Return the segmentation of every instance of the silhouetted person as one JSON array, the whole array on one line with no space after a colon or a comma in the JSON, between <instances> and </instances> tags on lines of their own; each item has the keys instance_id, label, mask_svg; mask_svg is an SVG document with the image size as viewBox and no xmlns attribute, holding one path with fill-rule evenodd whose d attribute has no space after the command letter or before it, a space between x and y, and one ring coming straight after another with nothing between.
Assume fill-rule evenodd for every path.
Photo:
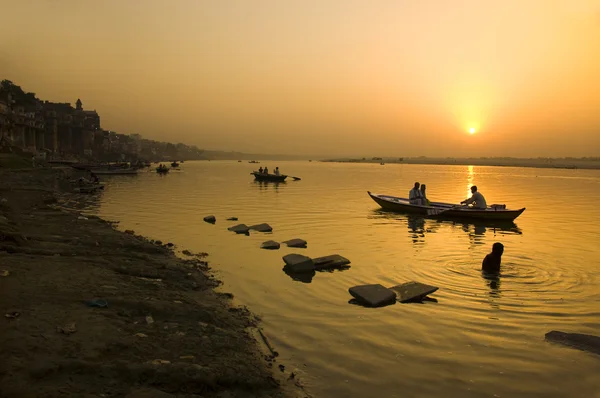
<instances>
[{"instance_id":1,"label":"silhouetted person","mask_svg":"<svg viewBox=\"0 0 600 398\"><path fill-rule=\"evenodd\" d=\"M482 263L482 271L489 273L499 273L501 264L501 259L504 249L503 243L495 242L492 247L492 252L487 255L484 259Z\"/></svg>"},{"instance_id":2,"label":"silhouetted person","mask_svg":"<svg viewBox=\"0 0 600 398\"><path fill-rule=\"evenodd\" d=\"M422 196L421 200L422 202L421 204L425 206L428 206L430 202L429 201L426 196L426 185L424 184L422 184L420 188L421 196Z\"/></svg>"},{"instance_id":3,"label":"silhouetted person","mask_svg":"<svg viewBox=\"0 0 600 398\"><path fill-rule=\"evenodd\" d=\"M415 205L421 205L422 201L422 195L420 189L419 191L420 186L420 182L416 182L415 181L414 188L409 191L409 203Z\"/></svg>"},{"instance_id":4,"label":"silhouetted person","mask_svg":"<svg viewBox=\"0 0 600 398\"><path fill-rule=\"evenodd\" d=\"M263 174L268 174L268 169L265 165L263 172L265 173Z\"/></svg>"},{"instance_id":5,"label":"silhouetted person","mask_svg":"<svg viewBox=\"0 0 600 398\"><path fill-rule=\"evenodd\" d=\"M471 187L472 196L468 199L461 202L461 204L463 204L467 205L472 204L474 209L485 209L487 208L487 204L485 199L483 195L479 192L477 186L476 187L475 185Z\"/></svg>"},{"instance_id":6,"label":"silhouetted person","mask_svg":"<svg viewBox=\"0 0 600 398\"><path fill-rule=\"evenodd\" d=\"M260 166L258 172L261 173L263 173L263 169L261 165L261 168Z\"/></svg>"},{"instance_id":7,"label":"silhouetted person","mask_svg":"<svg viewBox=\"0 0 600 398\"><path fill-rule=\"evenodd\" d=\"M280 174L279 168L277 167L276 166L274 173L275 175L279 176Z\"/></svg>"}]
</instances>

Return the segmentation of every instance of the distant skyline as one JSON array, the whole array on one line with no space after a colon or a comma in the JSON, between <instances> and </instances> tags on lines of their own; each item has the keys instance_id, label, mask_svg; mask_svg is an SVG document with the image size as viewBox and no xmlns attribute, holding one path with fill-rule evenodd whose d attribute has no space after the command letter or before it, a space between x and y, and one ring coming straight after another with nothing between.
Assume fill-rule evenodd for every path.
<instances>
[{"instance_id":1,"label":"distant skyline","mask_svg":"<svg viewBox=\"0 0 600 398\"><path fill-rule=\"evenodd\" d=\"M100 2L65 0L0 0L4 16L0 31L0 76L47 100L74 103L80 97L85 108L99 111L103 128L128 134L138 133L147 138L192 144L204 149L276 154L303 154L323 157L386 156L471 157L490 156L533 157L600 156L600 0L419 1L385 0L374 2L333 0L321 2L258 0L250 2L226 0L218 1L104 0Z\"/></svg>"}]
</instances>

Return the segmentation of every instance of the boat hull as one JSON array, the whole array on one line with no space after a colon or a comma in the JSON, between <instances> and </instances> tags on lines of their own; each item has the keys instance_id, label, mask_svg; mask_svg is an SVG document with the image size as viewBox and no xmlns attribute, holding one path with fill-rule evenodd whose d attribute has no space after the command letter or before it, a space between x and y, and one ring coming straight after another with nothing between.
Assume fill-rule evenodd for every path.
<instances>
[{"instance_id":1,"label":"boat hull","mask_svg":"<svg viewBox=\"0 0 600 398\"><path fill-rule=\"evenodd\" d=\"M399 213L414 214L432 218L466 219L477 220L512 221L522 214L526 210L523 208L517 210L503 209L475 209L467 208L453 209L454 205L446 203L434 202L429 206L411 205L407 199L384 195L379 195L368 192L370 197L385 210L391 211ZM435 215L428 214L431 209L440 209L445 211Z\"/></svg>"},{"instance_id":2,"label":"boat hull","mask_svg":"<svg viewBox=\"0 0 600 398\"><path fill-rule=\"evenodd\" d=\"M92 169L91 172L97 175L134 175L138 174L138 170L132 169Z\"/></svg>"},{"instance_id":3,"label":"boat hull","mask_svg":"<svg viewBox=\"0 0 600 398\"><path fill-rule=\"evenodd\" d=\"M287 175L281 175L267 174L255 172L252 173L257 181L284 182L287 177Z\"/></svg>"}]
</instances>

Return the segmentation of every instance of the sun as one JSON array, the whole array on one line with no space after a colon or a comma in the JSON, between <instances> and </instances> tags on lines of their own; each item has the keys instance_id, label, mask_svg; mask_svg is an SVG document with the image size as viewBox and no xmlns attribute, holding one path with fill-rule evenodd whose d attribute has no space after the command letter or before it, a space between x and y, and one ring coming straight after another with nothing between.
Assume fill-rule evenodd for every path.
<instances>
[{"instance_id":1,"label":"sun","mask_svg":"<svg viewBox=\"0 0 600 398\"><path fill-rule=\"evenodd\" d=\"M471 135L475 134L476 130L475 127L470 127L469 130L468 130Z\"/></svg>"}]
</instances>

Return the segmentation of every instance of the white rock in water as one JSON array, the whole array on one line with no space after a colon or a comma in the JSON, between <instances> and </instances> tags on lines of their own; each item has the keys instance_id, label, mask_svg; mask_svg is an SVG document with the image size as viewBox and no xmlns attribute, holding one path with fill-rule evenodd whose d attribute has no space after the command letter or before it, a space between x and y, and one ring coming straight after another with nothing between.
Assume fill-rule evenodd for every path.
<instances>
[{"instance_id":1,"label":"white rock in water","mask_svg":"<svg viewBox=\"0 0 600 398\"><path fill-rule=\"evenodd\" d=\"M286 263L285 268L290 272L308 272L316 270L312 259L306 256L294 253L283 256L283 261Z\"/></svg>"},{"instance_id":2,"label":"white rock in water","mask_svg":"<svg viewBox=\"0 0 600 398\"><path fill-rule=\"evenodd\" d=\"M261 246L262 249L275 250L279 249L280 248L280 244L277 242L272 240L268 240L270 241L263 242Z\"/></svg>"},{"instance_id":3,"label":"white rock in water","mask_svg":"<svg viewBox=\"0 0 600 398\"><path fill-rule=\"evenodd\" d=\"M282 242L289 246L287 247L305 248L307 247L307 243L305 240L297 238Z\"/></svg>"},{"instance_id":4,"label":"white rock in water","mask_svg":"<svg viewBox=\"0 0 600 398\"><path fill-rule=\"evenodd\" d=\"M228 230L232 231L239 234L245 234L249 232L249 228L247 225L243 224L239 224L228 228Z\"/></svg>"},{"instance_id":5,"label":"white rock in water","mask_svg":"<svg viewBox=\"0 0 600 398\"><path fill-rule=\"evenodd\" d=\"M261 224L253 225L248 228L254 230L255 230L259 232L272 232L273 228L268 224L267 223L263 223Z\"/></svg>"},{"instance_id":6,"label":"white rock in water","mask_svg":"<svg viewBox=\"0 0 600 398\"><path fill-rule=\"evenodd\" d=\"M371 307L378 307L394 303L396 298L396 293L380 284L373 284L369 285L362 285L351 287L348 292L360 303Z\"/></svg>"}]
</instances>

